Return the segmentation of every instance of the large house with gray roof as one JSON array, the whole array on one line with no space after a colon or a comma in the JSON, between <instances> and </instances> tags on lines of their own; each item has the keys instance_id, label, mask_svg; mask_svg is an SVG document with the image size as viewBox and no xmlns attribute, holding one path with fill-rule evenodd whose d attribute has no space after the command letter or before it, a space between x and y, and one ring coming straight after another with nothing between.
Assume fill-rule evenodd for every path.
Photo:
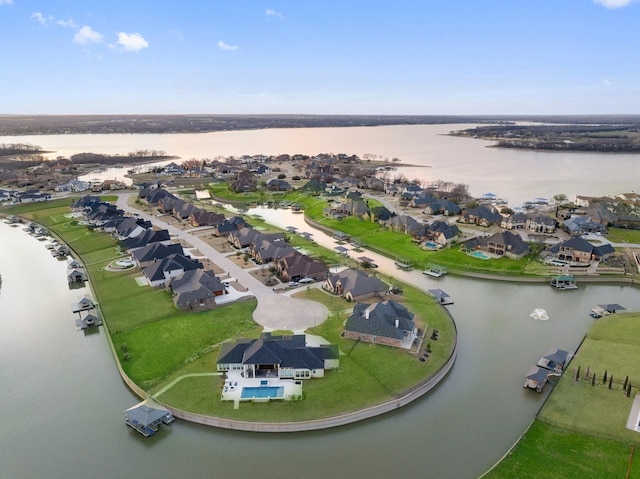
<instances>
[{"instance_id":1,"label":"large house with gray roof","mask_svg":"<svg viewBox=\"0 0 640 479\"><path fill-rule=\"evenodd\" d=\"M215 306L215 298L225 294L226 290L221 281L217 278L213 272L200 269L194 269L185 272L169 280L166 285L166 289L171 293L175 304L178 308L186 310L195 311L206 309Z\"/></svg>"},{"instance_id":2,"label":"large house with gray roof","mask_svg":"<svg viewBox=\"0 0 640 479\"><path fill-rule=\"evenodd\" d=\"M419 332L414 321L414 315L405 306L390 300L369 304L360 302L354 306L353 311L347 320L342 335L348 339L363 341L374 344L380 344L407 349L410 349Z\"/></svg>"},{"instance_id":3,"label":"large house with gray roof","mask_svg":"<svg viewBox=\"0 0 640 479\"><path fill-rule=\"evenodd\" d=\"M348 301L361 301L370 298L385 295L389 287L378 278L368 275L360 271L349 269L345 269L338 273L329 275L323 284L324 289L336 295L342 296Z\"/></svg>"},{"instance_id":4,"label":"large house with gray roof","mask_svg":"<svg viewBox=\"0 0 640 479\"><path fill-rule=\"evenodd\" d=\"M509 231L502 231L494 234L488 237L474 237L462 243L462 251L469 253L476 251L482 251L490 253L500 257L502 256L513 259L520 259L529 253L529 246L520 236Z\"/></svg>"},{"instance_id":5,"label":"large house with gray roof","mask_svg":"<svg viewBox=\"0 0 640 479\"><path fill-rule=\"evenodd\" d=\"M234 343L226 343L222 345L217 361L217 371L241 371L244 378L269 377L283 379L304 379L324 377L325 371L339 367L339 351L337 345L329 345L311 346L306 344L306 335L273 336L269 333L263 333L259 339L240 338Z\"/></svg>"},{"instance_id":6,"label":"large house with gray roof","mask_svg":"<svg viewBox=\"0 0 640 479\"><path fill-rule=\"evenodd\" d=\"M599 245L595 245L579 237L574 237L553 246L548 250L557 260L576 263L589 263L594 260L599 261L607 258L613 255L615 251L609 242Z\"/></svg>"}]
</instances>

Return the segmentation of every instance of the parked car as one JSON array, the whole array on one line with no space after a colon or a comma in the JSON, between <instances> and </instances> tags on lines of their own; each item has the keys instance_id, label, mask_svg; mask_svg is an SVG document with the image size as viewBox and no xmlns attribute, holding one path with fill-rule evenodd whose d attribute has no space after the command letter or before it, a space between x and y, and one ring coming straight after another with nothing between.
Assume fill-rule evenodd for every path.
<instances>
[{"instance_id":1,"label":"parked car","mask_svg":"<svg viewBox=\"0 0 640 479\"><path fill-rule=\"evenodd\" d=\"M289 286L294 286L298 285L298 282L294 281L290 281L289 284Z\"/></svg>"},{"instance_id":2,"label":"parked car","mask_svg":"<svg viewBox=\"0 0 640 479\"><path fill-rule=\"evenodd\" d=\"M310 283L314 281L312 278L311 278L306 277L299 280L299 283L302 284Z\"/></svg>"}]
</instances>

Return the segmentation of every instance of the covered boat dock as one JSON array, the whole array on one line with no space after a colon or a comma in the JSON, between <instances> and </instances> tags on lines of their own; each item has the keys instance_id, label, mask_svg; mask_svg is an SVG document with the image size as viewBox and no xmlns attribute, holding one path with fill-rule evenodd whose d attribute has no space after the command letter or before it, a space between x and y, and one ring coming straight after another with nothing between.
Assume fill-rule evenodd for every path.
<instances>
[{"instance_id":1,"label":"covered boat dock","mask_svg":"<svg viewBox=\"0 0 640 479\"><path fill-rule=\"evenodd\" d=\"M125 411L125 423L144 436L149 437L158 431L160 424L169 425L175 420L171 412L150 399L144 401L126 410Z\"/></svg>"}]
</instances>

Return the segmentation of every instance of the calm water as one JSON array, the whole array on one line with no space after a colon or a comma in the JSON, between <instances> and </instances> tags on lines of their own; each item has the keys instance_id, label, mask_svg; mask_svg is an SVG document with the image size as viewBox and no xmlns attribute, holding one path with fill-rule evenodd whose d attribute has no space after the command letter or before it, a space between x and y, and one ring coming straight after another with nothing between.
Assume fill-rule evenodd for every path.
<instances>
[{"instance_id":1,"label":"calm water","mask_svg":"<svg viewBox=\"0 0 640 479\"><path fill-rule=\"evenodd\" d=\"M549 153L491 148L486 147L492 143L482 140L446 136L449 131L467 128L473 125L454 125L433 125L233 131L198 134L141 135L77 135L0 137L0 143L24 142L40 146L44 149L54 151L49 157L66 156L81 152L89 152L125 155L139 149L154 149L180 156L183 160L259 154L275 155L285 153L294 154L343 153L360 155L371 154L385 159L400 158L401 163L421 166L401 168L392 176L402 173L408 178L426 181L443 180L469 185L471 194L478 196L491 192L509 201L510 206L519 206L524 202L538 197L549 198L562 192L572 199L575 195L611 195L635 190L640 169L640 154L621 154ZM113 168L99 175L91 174L86 179L97 176L105 180L120 177L127 171Z\"/></svg>"},{"instance_id":2,"label":"calm water","mask_svg":"<svg viewBox=\"0 0 640 479\"><path fill-rule=\"evenodd\" d=\"M290 477L293 470L307 478L344 477L424 477L475 478L498 460L527 428L544 397L522 388L523 374L551 346L574 350L593 321L587 314L594 303L617 302L632 310L640 310L640 297L635 289L611 286L589 286L567 292L558 292L545 285L516 285L460 279L448 276L437 282L416 272L399 274L420 287L440 287L456 300L450 309L458 324L460 349L458 360L450 375L432 392L403 410L357 424L326 431L273 435L244 433L214 429L178 421L147 440L124 425L123 411L138 401L120 381L103 331L86 336L76 330L70 306L84 290L69 291L66 284L66 266L51 257L45 246L19 229L0 223L0 273L4 279L0 295L0 478L159 478L252 477L259 471L268 471L271 476ZM537 307L546 309L551 320L538 322L528 316ZM279 219L288 225L300 214ZM391 263L376 259L381 268L392 268ZM326 241L320 233L314 233L318 242Z\"/></svg>"}]
</instances>

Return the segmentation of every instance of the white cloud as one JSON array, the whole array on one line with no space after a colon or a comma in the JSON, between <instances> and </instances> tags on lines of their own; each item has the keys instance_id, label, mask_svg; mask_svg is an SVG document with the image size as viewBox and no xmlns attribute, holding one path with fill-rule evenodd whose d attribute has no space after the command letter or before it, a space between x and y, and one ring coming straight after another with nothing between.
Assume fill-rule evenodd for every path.
<instances>
[{"instance_id":1,"label":"white cloud","mask_svg":"<svg viewBox=\"0 0 640 479\"><path fill-rule=\"evenodd\" d=\"M284 16L280 13L272 9L266 9L265 11L265 15L268 17L274 17L280 19L284 19Z\"/></svg>"},{"instance_id":2,"label":"white cloud","mask_svg":"<svg viewBox=\"0 0 640 479\"><path fill-rule=\"evenodd\" d=\"M0 0L0 5L4 5L5 4L7 5L12 4L12 0Z\"/></svg>"},{"instance_id":3,"label":"white cloud","mask_svg":"<svg viewBox=\"0 0 640 479\"><path fill-rule=\"evenodd\" d=\"M95 43L99 43L103 40L103 35L97 32L88 26L83 26L75 33L74 38L74 42L84 45Z\"/></svg>"},{"instance_id":4,"label":"white cloud","mask_svg":"<svg viewBox=\"0 0 640 479\"><path fill-rule=\"evenodd\" d=\"M610 80L606 79L604 80L603 80L602 84L605 85L611 85L614 83Z\"/></svg>"},{"instance_id":5,"label":"white cloud","mask_svg":"<svg viewBox=\"0 0 640 479\"><path fill-rule=\"evenodd\" d=\"M126 51L138 51L149 47L149 43L138 33L132 33L118 32L118 45Z\"/></svg>"},{"instance_id":6,"label":"white cloud","mask_svg":"<svg viewBox=\"0 0 640 479\"><path fill-rule=\"evenodd\" d=\"M594 2L595 3L603 6L610 9L614 9L624 7L636 0L593 0Z\"/></svg>"},{"instance_id":7,"label":"white cloud","mask_svg":"<svg viewBox=\"0 0 640 479\"><path fill-rule=\"evenodd\" d=\"M240 47L237 46L229 45L223 41L221 40L217 42L217 44L218 48L222 50L236 50Z\"/></svg>"},{"instance_id":8,"label":"white cloud","mask_svg":"<svg viewBox=\"0 0 640 479\"><path fill-rule=\"evenodd\" d=\"M78 28L78 25L71 19L67 20L58 20L57 19L56 24L64 27L73 28Z\"/></svg>"},{"instance_id":9,"label":"white cloud","mask_svg":"<svg viewBox=\"0 0 640 479\"><path fill-rule=\"evenodd\" d=\"M43 25L47 25L50 21L54 21L52 16L45 17L41 12L34 12L30 17L36 20ZM2 0L0 0L0 4L2 4Z\"/></svg>"}]
</instances>

